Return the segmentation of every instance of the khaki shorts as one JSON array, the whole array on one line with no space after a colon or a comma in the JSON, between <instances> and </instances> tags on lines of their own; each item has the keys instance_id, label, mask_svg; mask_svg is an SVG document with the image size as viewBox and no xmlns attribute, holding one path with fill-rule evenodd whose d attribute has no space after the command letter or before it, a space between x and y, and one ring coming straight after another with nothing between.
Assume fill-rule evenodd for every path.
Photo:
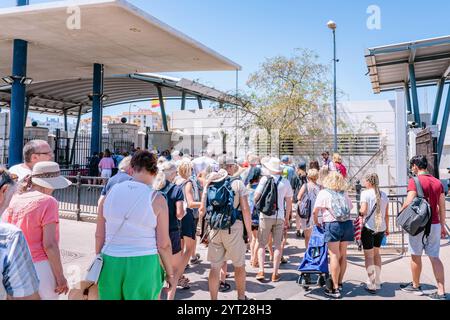
<instances>
[{"instance_id":1,"label":"khaki shorts","mask_svg":"<svg viewBox=\"0 0 450 320\"><path fill-rule=\"evenodd\" d=\"M222 265L224 261L232 261L234 267L241 267L245 266L245 256L247 248L243 237L244 227L243 222L238 219L231 228L231 235L229 230L211 230L210 236L211 240L208 247L207 260L213 265Z\"/></svg>"},{"instance_id":2,"label":"khaki shorts","mask_svg":"<svg viewBox=\"0 0 450 320\"><path fill-rule=\"evenodd\" d=\"M261 218L258 233L258 239L260 248L262 247L266 247L269 241L270 234L272 233L273 244L275 248L281 247L284 233L284 225L285 223L283 219Z\"/></svg>"}]
</instances>

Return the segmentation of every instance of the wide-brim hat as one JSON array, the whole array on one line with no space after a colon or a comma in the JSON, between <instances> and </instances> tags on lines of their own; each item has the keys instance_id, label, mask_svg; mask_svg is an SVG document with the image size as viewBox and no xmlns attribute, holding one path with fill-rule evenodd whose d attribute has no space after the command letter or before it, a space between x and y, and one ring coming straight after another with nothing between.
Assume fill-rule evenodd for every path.
<instances>
[{"instance_id":1,"label":"wide-brim hat","mask_svg":"<svg viewBox=\"0 0 450 320\"><path fill-rule=\"evenodd\" d=\"M45 188L54 190L63 189L69 187L72 183L61 175L60 168L58 164L54 162L39 162L34 165L31 176L32 178L32 183Z\"/></svg>"},{"instance_id":2,"label":"wide-brim hat","mask_svg":"<svg viewBox=\"0 0 450 320\"><path fill-rule=\"evenodd\" d=\"M283 170L282 166L281 168L281 163L280 159L276 158L266 158L261 160L261 162L264 167L271 172L276 173L281 173Z\"/></svg>"},{"instance_id":3,"label":"wide-brim hat","mask_svg":"<svg viewBox=\"0 0 450 320\"><path fill-rule=\"evenodd\" d=\"M217 172L214 172L210 174L207 176L207 180L211 181L213 183L218 183L223 181L229 176L227 171L223 169L222 169Z\"/></svg>"}]
</instances>

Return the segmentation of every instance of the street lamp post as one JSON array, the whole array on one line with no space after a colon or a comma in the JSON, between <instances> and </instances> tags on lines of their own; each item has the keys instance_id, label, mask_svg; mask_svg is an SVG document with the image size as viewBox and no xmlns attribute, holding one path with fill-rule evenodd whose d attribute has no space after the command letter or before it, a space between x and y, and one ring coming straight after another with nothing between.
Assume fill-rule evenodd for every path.
<instances>
[{"instance_id":1,"label":"street lamp post","mask_svg":"<svg viewBox=\"0 0 450 320\"><path fill-rule=\"evenodd\" d=\"M337 63L338 61L336 57L336 32L337 24L333 21L329 21L327 25L333 32L333 44L334 56L333 60L334 68L334 85L333 83L334 90L333 95L334 101L333 99L334 109L334 152L338 153L338 140L337 119Z\"/></svg>"}]
</instances>

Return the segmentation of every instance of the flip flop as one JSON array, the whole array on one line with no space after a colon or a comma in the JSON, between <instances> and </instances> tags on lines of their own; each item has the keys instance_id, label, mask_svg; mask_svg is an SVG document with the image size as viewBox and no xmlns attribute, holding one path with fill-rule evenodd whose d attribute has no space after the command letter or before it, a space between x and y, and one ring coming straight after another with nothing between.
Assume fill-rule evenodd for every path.
<instances>
[{"instance_id":1,"label":"flip flop","mask_svg":"<svg viewBox=\"0 0 450 320\"><path fill-rule=\"evenodd\" d=\"M219 291L222 293L223 293L227 292L231 290L231 285L225 282L221 282L220 285Z\"/></svg>"}]
</instances>

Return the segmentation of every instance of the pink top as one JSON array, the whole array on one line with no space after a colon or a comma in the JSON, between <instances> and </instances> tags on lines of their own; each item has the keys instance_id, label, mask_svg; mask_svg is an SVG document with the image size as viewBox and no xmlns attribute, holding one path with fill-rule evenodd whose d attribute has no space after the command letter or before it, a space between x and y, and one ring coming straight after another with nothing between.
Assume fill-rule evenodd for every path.
<instances>
[{"instance_id":1,"label":"pink top","mask_svg":"<svg viewBox=\"0 0 450 320\"><path fill-rule=\"evenodd\" d=\"M99 168L103 170L104 169L111 169L115 168L115 165L113 159L109 157L110 158L103 157L105 158L102 158L99 164Z\"/></svg>"},{"instance_id":2,"label":"pink top","mask_svg":"<svg viewBox=\"0 0 450 320\"><path fill-rule=\"evenodd\" d=\"M59 224L58 203L56 199L51 196L35 191L14 195L7 210L3 214L2 218L3 222L12 224L20 228L23 232L31 252L33 262L36 263L42 261L49 260L44 249L43 240L43 229L45 225L56 223L56 239L59 243Z\"/></svg>"}]
</instances>

